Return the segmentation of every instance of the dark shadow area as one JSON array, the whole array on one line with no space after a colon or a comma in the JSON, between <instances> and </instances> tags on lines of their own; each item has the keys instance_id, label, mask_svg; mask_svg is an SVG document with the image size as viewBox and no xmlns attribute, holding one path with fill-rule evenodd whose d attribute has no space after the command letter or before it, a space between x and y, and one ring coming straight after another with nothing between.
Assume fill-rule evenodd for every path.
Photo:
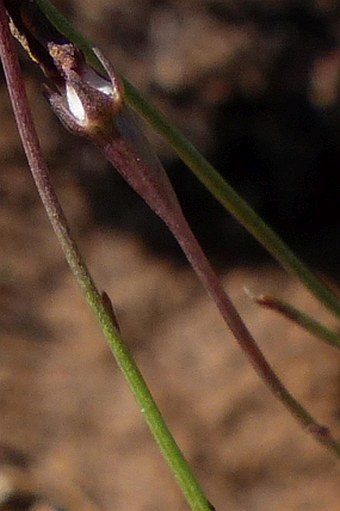
<instances>
[{"instance_id":1,"label":"dark shadow area","mask_svg":"<svg viewBox=\"0 0 340 511\"><path fill-rule=\"evenodd\" d=\"M340 151L336 127L329 125L329 118L322 117L306 100L302 94L290 94L285 97L281 96L271 101L247 102L240 98L229 104L222 105L216 113L213 129L216 143L215 152L207 156L226 179L300 256L321 270L337 275L337 261L340 245L338 214L340 194L340 175L338 169ZM199 240L216 263L222 266L236 264L259 264L268 260L265 252L204 188L179 160L174 160L165 164L187 218ZM88 195L95 220L97 224L129 231L143 240L149 249L156 254L183 261L176 243L161 222L122 180L116 172L106 166L98 173L94 173L92 166L86 171L87 162L83 161L79 170L79 177Z\"/></svg>"},{"instance_id":2,"label":"dark shadow area","mask_svg":"<svg viewBox=\"0 0 340 511\"><path fill-rule=\"evenodd\" d=\"M338 211L340 202L339 145L339 97L340 69L336 36L340 10L334 5L329 7L290 2L279 6L242 2L237 9L220 2L205 2L202 11L207 20L217 20L227 31L241 26L245 34L255 32L254 45L234 57L233 63L223 62L213 71L201 69L201 80L190 81L190 76L181 86L165 89L157 77L150 75L150 99L177 113L181 126L204 105L206 116L206 131L210 140L205 151L207 157L228 181L289 244L300 256L321 270L337 275L337 256L340 246ZM256 264L268 261L268 256L204 189L178 160L166 160L164 164L171 178L189 222L200 241L218 265L224 266L237 263ZM161 223L122 181L117 175L102 167L100 172L93 172L93 158L87 148L79 173L80 179L88 194L95 221L101 225L127 230L142 239L150 250L160 255L183 261L176 244ZM210 103L203 104L211 79L216 79L215 90L226 90ZM185 8L169 4L167 8L185 20ZM258 56L264 46L272 45L267 56ZM326 69L320 78L316 69L324 64ZM254 73L260 78L253 80Z\"/></svg>"}]
</instances>

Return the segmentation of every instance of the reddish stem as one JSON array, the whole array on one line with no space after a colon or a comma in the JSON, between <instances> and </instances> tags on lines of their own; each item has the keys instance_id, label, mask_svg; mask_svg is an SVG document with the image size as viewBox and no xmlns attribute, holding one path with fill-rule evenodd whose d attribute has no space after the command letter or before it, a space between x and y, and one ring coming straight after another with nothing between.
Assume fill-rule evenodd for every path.
<instances>
[{"instance_id":1,"label":"reddish stem","mask_svg":"<svg viewBox=\"0 0 340 511\"><path fill-rule=\"evenodd\" d=\"M121 138L114 136L104 141L98 139L94 141L130 185L162 219L175 237L202 283L216 304L226 323L258 374L272 392L289 410L292 414L315 439L340 455L340 447L332 437L330 431L325 427L317 423L313 417L298 403L281 382L265 358L232 302L224 290L220 281L203 251L186 220L171 184L162 168L157 169L157 172L145 165L132 149L130 145Z\"/></svg>"}]
</instances>

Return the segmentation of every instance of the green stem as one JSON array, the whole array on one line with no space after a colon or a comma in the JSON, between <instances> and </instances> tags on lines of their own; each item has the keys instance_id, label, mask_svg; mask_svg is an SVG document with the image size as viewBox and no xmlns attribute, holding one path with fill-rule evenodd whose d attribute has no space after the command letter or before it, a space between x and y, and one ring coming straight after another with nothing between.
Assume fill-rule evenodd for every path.
<instances>
[{"instance_id":1,"label":"green stem","mask_svg":"<svg viewBox=\"0 0 340 511\"><path fill-rule=\"evenodd\" d=\"M130 106L147 120L159 134L167 141L196 176L211 193L255 238L281 265L287 272L295 276L336 316L340 318L340 301L336 295L316 277L275 233L234 190L195 148L162 114L149 104L133 86L125 78L124 83L126 94L126 99ZM57 29L74 42L86 55L90 63L98 69L102 70L101 66L93 52L91 46L84 37L77 32L73 27L48 0L37 0L37 3Z\"/></svg>"},{"instance_id":2,"label":"green stem","mask_svg":"<svg viewBox=\"0 0 340 511\"><path fill-rule=\"evenodd\" d=\"M294 307L288 303L276 297L265 295L254 296L246 289L247 294L258 304L266 308L273 310L282 315L324 342L340 350L340 333L333 331L310 316Z\"/></svg>"},{"instance_id":3,"label":"green stem","mask_svg":"<svg viewBox=\"0 0 340 511\"><path fill-rule=\"evenodd\" d=\"M193 511L212 511L213 508L204 495L189 466L171 434L146 384L127 347L121 338L115 324L115 321L106 300L104 302L93 281L78 249L71 235L63 212L50 180L48 168L42 156L38 139L33 122L27 99L24 83L13 42L9 31L8 20L2 0L0 0L0 51L11 100L23 146L26 154L33 177L53 228L58 238L70 267L87 301L94 313L113 354L130 387L150 429L183 493L188 503Z\"/></svg>"}]
</instances>

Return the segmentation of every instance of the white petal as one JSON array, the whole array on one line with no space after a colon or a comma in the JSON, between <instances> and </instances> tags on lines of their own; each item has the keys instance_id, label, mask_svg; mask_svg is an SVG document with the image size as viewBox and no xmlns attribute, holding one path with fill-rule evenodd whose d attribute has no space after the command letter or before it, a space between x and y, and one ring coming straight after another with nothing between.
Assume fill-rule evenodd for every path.
<instances>
[{"instance_id":1,"label":"white petal","mask_svg":"<svg viewBox=\"0 0 340 511\"><path fill-rule=\"evenodd\" d=\"M95 71L90 68L86 68L85 72L83 73L83 77L88 84L92 87L109 96L113 96L113 91L111 82L97 74Z\"/></svg>"},{"instance_id":2,"label":"white petal","mask_svg":"<svg viewBox=\"0 0 340 511\"><path fill-rule=\"evenodd\" d=\"M79 122L84 123L86 120L86 113L84 108L79 97L74 88L70 85L66 83L66 95L68 106L70 110L70 111L73 115Z\"/></svg>"}]
</instances>

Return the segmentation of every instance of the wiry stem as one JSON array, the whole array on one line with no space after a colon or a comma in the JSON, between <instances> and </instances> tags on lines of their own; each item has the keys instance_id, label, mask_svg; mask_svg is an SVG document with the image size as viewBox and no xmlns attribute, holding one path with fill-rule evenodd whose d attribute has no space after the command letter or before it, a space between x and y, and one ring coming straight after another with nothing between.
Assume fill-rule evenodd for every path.
<instances>
[{"instance_id":1,"label":"wiry stem","mask_svg":"<svg viewBox=\"0 0 340 511\"><path fill-rule=\"evenodd\" d=\"M130 145L121 138L112 137L109 141L93 140L96 144L135 190L163 220L169 228L179 243L199 278L215 302L229 328L235 337L256 371L275 396L283 403L297 420L321 443L340 457L340 446L334 439L327 427L320 425L289 392L277 376L263 355L230 299L225 292L217 276L192 232L185 218L165 173L156 175L148 169L134 153Z\"/></svg>"}]
</instances>

